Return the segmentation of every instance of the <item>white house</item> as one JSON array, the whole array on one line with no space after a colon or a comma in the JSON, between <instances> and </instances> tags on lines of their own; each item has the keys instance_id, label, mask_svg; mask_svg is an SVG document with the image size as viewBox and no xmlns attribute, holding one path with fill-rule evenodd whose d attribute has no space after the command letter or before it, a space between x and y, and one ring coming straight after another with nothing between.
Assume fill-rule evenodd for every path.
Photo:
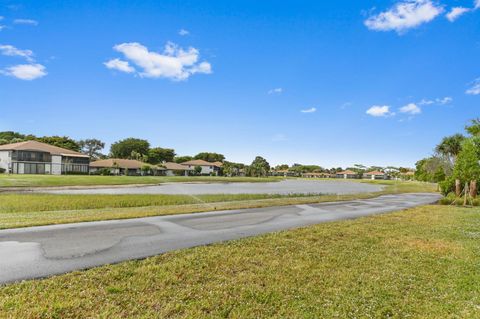
<instances>
[{"instance_id":1,"label":"white house","mask_svg":"<svg viewBox=\"0 0 480 319\"><path fill-rule=\"evenodd\" d=\"M344 170L346 171L338 172L336 174L336 178L350 179L354 179L358 178L358 174L356 172L349 170Z\"/></svg>"},{"instance_id":2,"label":"white house","mask_svg":"<svg viewBox=\"0 0 480 319\"><path fill-rule=\"evenodd\" d=\"M202 160L193 160L182 163L181 164L188 167L189 168L194 169L198 166L202 168L200 174L205 175L218 175L219 171L223 164L220 162L215 162L213 163Z\"/></svg>"},{"instance_id":3,"label":"white house","mask_svg":"<svg viewBox=\"0 0 480 319\"><path fill-rule=\"evenodd\" d=\"M36 141L25 141L17 143L0 145L0 168L4 169L7 173L20 174L51 174L55 175L66 174L89 174L89 156L70 150Z\"/></svg>"},{"instance_id":4,"label":"white house","mask_svg":"<svg viewBox=\"0 0 480 319\"><path fill-rule=\"evenodd\" d=\"M148 166L151 170L150 174L159 175L163 175L163 172L167 170L165 168L152 165L136 160L125 159L111 158L112 159L99 160L95 161L90 164L90 172L94 174L103 169L108 169L112 175L143 175L145 172L142 171L143 168Z\"/></svg>"},{"instance_id":5,"label":"white house","mask_svg":"<svg viewBox=\"0 0 480 319\"><path fill-rule=\"evenodd\" d=\"M165 175L168 176L178 176L183 175L188 177L189 173L194 171L194 169L189 167L188 166L172 162L166 162L160 165L166 169L165 171Z\"/></svg>"},{"instance_id":6,"label":"white house","mask_svg":"<svg viewBox=\"0 0 480 319\"><path fill-rule=\"evenodd\" d=\"M374 180L379 179L388 179L388 177L384 172L376 171L372 171L364 174L363 177L366 179L370 179Z\"/></svg>"}]
</instances>

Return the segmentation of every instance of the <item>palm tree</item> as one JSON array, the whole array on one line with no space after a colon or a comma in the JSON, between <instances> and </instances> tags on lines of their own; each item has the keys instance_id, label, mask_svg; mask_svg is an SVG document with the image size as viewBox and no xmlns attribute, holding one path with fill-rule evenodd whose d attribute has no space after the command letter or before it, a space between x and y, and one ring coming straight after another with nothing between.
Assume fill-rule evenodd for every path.
<instances>
[{"instance_id":1,"label":"palm tree","mask_svg":"<svg viewBox=\"0 0 480 319\"><path fill-rule=\"evenodd\" d=\"M462 143L466 138L461 134L455 134L455 135L444 137L441 142L441 143L436 146L435 151L439 154L445 158L449 160L452 165L455 163L456 158L460 152L462 148Z\"/></svg>"}]
</instances>

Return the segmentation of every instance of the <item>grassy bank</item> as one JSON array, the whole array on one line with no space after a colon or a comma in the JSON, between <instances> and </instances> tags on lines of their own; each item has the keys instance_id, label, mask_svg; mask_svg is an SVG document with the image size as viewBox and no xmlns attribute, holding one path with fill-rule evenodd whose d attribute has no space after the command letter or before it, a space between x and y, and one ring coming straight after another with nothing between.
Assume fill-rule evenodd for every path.
<instances>
[{"instance_id":1,"label":"grassy bank","mask_svg":"<svg viewBox=\"0 0 480 319\"><path fill-rule=\"evenodd\" d=\"M49 187L72 186L87 186L110 185L148 184L154 184L176 182L274 182L282 179L275 177L262 178L242 177L227 177L205 176L194 176L190 177L180 176L111 176L67 175L14 175L0 174L0 188L15 187L21 187L25 188L32 187Z\"/></svg>"},{"instance_id":2,"label":"grassy bank","mask_svg":"<svg viewBox=\"0 0 480 319\"><path fill-rule=\"evenodd\" d=\"M314 226L225 243L173 252L141 261L133 261L64 275L42 280L24 282L0 288L0 318L93 318L132 317L155 318L164 317L203 318L222 317L245 318L273 317L332 318L374 318L477 318L480 305L480 244L479 240L480 208L466 209L444 206L427 206L400 212Z\"/></svg>"},{"instance_id":3,"label":"grassy bank","mask_svg":"<svg viewBox=\"0 0 480 319\"><path fill-rule=\"evenodd\" d=\"M415 192L435 192L436 186L431 184L407 182L388 182L385 189L381 192L350 195L319 195L315 196L295 195L244 194L232 195L201 195L197 196L177 195L62 195L40 194L0 194L0 229L67 223L153 216L233 209L305 204L361 198L369 198L385 194Z\"/></svg>"}]
</instances>

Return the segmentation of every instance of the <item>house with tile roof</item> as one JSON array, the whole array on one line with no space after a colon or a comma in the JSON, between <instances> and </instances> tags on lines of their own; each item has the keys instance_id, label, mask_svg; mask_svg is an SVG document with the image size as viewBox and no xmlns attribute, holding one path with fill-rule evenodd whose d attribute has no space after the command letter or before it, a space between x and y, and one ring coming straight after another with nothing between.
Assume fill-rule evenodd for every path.
<instances>
[{"instance_id":1,"label":"house with tile roof","mask_svg":"<svg viewBox=\"0 0 480 319\"><path fill-rule=\"evenodd\" d=\"M213 163L202 160L198 159L200 160L192 160L181 163L183 165L188 167L189 168L194 169L198 166L202 168L200 174L203 175L218 175L223 164L220 162L213 162Z\"/></svg>"},{"instance_id":2,"label":"house with tile roof","mask_svg":"<svg viewBox=\"0 0 480 319\"><path fill-rule=\"evenodd\" d=\"M89 156L75 151L36 141L32 140L9 144L0 145L0 168L4 170L8 173L19 174L51 174L55 175L66 174L88 174L90 161Z\"/></svg>"},{"instance_id":3,"label":"house with tile roof","mask_svg":"<svg viewBox=\"0 0 480 319\"><path fill-rule=\"evenodd\" d=\"M108 159L98 160L90 163L90 173L94 174L98 173L103 169L108 169L112 175L130 175L132 176L149 174L147 175L163 175L166 170L165 168L153 165L136 160L113 158ZM151 169L147 172L143 169L147 167Z\"/></svg>"}]
</instances>

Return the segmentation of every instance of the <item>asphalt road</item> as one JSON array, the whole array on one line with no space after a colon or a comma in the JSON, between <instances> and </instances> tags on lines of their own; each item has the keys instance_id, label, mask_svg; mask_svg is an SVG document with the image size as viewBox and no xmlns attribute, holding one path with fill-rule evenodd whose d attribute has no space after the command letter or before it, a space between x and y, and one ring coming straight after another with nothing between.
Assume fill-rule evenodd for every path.
<instances>
[{"instance_id":1,"label":"asphalt road","mask_svg":"<svg viewBox=\"0 0 480 319\"><path fill-rule=\"evenodd\" d=\"M27 279L40 278L63 273L127 260L143 258L163 253L168 251L246 237L276 231L326 222L360 217L375 214L384 213L436 202L441 196L434 194L400 194L381 196L373 199L326 203L310 205L302 205L226 211L120 220L47 226L5 230L0 231L0 284Z\"/></svg>"},{"instance_id":2,"label":"asphalt road","mask_svg":"<svg viewBox=\"0 0 480 319\"><path fill-rule=\"evenodd\" d=\"M254 183L166 183L157 185L141 186L103 187L94 187L78 189L65 188L54 190L43 189L38 191L56 194L185 194L189 195L210 194L309 194L313 193L318 194L351 194L369 192L377 192L382 190L384 186L372 184L347 181L302 180L286 180L278 182Z\"/></svg>"}]
</instances>

